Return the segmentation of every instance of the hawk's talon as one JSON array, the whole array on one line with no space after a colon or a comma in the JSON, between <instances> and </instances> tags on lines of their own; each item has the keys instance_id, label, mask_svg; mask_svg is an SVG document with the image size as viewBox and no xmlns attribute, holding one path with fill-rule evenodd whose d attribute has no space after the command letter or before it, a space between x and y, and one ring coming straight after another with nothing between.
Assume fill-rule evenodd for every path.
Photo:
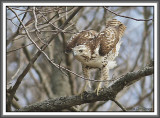
<instances>
[{"instance_id":1,"label":"hawk's talon","mask_svg":"<svg viewBox=\"0 0 160 118\"><path fill-rule=\"evenodd\" d=\"M96 92L97 97L99 94L99 90L102 88L97 88L93 91Z\"/></svg>"},{"instance_id":2,"label":"hawk's talon","mask_svg":"<svg viewBox=\"0 0 160 118\"><path fill-rule=\"evenodd\" d=\"M81 99L83 99L83 95L85 91L86 93L85 89L84 91L81 91L78 95L82 96L81 97Z\"/></svg>"}]
</instances>

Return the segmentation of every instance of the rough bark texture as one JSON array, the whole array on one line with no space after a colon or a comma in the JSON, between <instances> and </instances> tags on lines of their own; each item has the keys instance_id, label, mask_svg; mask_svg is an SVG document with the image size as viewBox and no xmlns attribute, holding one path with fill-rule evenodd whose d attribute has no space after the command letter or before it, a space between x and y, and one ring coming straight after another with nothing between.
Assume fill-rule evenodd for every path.
<instances>
[{"instance_id":1,"label":"rough bark texture","mask_svg":"<svg viewBox=\"0 0 160 118\"><path fill-rule=\"evenodd\" d=\"M86 103L92 103L98 101L106 101L115 99L116 96L123 88L128 86L132 84L141 79L141 77L148 76L148 75L152 75L154 72L154 68L152 67L146 67L136 72L130 72L123 76L122 76L114 83L109 87L107 88L103 87L99 92L99 94L97 97L96 92L91 91L89 92L83 92L82 96L80 95L75 95L67 97L62 97L55 99L51 99L38 103L33 104L25 107L15 111L18 111L16 112L22 111L20 112L24 111L27 112L27 111L37 112L44 111L42 112L51 111L60 111L66 108L69 108L76 105L80 105Z\"/></svg>"}]
</instances>

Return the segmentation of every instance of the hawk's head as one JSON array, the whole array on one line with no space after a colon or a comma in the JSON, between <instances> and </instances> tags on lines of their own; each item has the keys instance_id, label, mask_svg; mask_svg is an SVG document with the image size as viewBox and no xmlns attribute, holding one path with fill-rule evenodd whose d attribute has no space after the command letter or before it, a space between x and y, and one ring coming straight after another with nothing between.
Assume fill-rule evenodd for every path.
<instances>
[{"instance_id":1,"label":"hawk's head","mask_svg":"<svg viewBox=\"0 0 160 118\"><path fill-rule=\"evenodd\" d=\"M85 45L79 45L77 47L76 45L73 49L72 48L73 54L77 60L79 60L81 62L85 61L91 58L91 52L89 48Z\"/></svg>"}]
</instances>

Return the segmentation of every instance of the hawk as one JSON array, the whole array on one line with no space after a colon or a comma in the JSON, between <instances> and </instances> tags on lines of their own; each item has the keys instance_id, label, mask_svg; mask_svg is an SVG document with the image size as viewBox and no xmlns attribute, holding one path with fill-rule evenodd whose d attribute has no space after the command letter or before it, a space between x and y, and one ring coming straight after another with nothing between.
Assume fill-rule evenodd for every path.
<instances>
[{"instance_id":1,"label":"hawk","mask_svg":"<svg viewBox=\"0 0 160 118\"><path fill-rule=\"evenodd\" d=\"M95 69L97 68L101 70L101 75L100 80L104 80L109 79L109 70L114 68L116 66L116 62L115 59L118 55L121 43L121 39L124 34L124 32L126 28L126 26L119 21L115 19L112 19L106 23L106 27L104 31L102 31L99 33L93 30L89 30L83 31L74 35L68 43L66 47L66 51L67 53L72 52L74 57L80 62L81 62L82 66L83 74L85 78L89 79L90 77L89 73L90 69ZM87 86L89 85L90 88L90 83L87 79L83 88L83 91L85 91ZM97 88L97 96L100 88L101 88L101 83L103 82L99 82Z\"/></svg>"}]
</instances>

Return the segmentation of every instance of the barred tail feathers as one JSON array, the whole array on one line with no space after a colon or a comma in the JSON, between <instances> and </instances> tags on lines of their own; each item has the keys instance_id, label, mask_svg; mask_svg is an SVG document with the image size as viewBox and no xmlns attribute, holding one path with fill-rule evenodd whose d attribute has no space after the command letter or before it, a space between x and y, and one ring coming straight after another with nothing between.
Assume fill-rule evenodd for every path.
<instances>
[{"instance_id":1,"label":"barred tail feathers","mask_svg":"<svg viewBox=\"0 0 160 118\"><path fill-rule=\"evenodd\" d=\"M115 19L113 19L111 20L106 22L106 28L111 27L117 27L118 25L119 34L120 39L124 34L125 29L126 31L126 26L122 23L119 21Z\"/></svg>"}]
</instances>

